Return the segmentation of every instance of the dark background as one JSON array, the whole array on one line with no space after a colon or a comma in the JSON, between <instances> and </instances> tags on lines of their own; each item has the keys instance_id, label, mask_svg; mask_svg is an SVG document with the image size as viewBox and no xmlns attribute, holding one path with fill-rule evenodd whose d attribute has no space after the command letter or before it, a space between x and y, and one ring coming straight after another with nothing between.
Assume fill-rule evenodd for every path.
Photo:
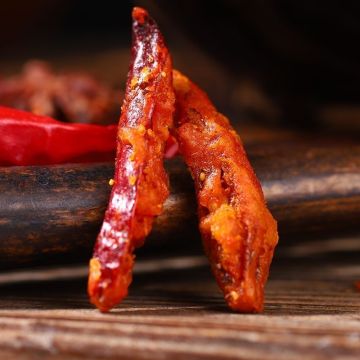
<instances>
[{"instance_id":1,"label":"dark background","mask_svg":"<svg viewBox=\"0 0 360 360\"><path fill-rule=\"evenodd\" d=\"M360 3L353 1L344 2L340 1L250 0L203 1L177 0L112 1L92 2L81 0L41 0L21 1L16 0L3 2L0 14L0 77L20 71L21 64L34 57L49 60L58 69L79 69L89 71L111 84L122 86L126 77L131 36L130 12L133 4L145 6L157 20L173 54L175 66L189 75L207 91L220 109L230 115L233 121L249 121L314 130L339 131L354 135L360 131L359 83L360 77L358 41L360 33Z\"/></svg>"}]
</instances>

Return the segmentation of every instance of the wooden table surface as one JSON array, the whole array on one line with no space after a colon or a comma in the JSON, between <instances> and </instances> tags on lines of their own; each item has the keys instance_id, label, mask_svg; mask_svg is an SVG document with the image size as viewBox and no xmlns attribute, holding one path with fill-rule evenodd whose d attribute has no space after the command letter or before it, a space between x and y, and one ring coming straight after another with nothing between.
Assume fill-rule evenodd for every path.
<instances>
[{"instance_id":1,"label":"wooden table surface","mask_svg":"<svg viewBox=\"0 0 360 360\"><path fill-rule=\"evenodd\" d=\"M108 314L101 314L89 305L85 290L85 267L79 266L62 269L46 269L0 274L0 359L10 359L167 359L356 359L360 359L360 292L355 289L354 281L360 278L360 236L344 239L320 239L309 242L292 242L280 247L267 288L265 312L261 314L236 314L227 310L208 270L206 260L201 254L185 254L176 258L158 259L139 259L130 295L123 304Z\"/></svg>"}]
</instances>

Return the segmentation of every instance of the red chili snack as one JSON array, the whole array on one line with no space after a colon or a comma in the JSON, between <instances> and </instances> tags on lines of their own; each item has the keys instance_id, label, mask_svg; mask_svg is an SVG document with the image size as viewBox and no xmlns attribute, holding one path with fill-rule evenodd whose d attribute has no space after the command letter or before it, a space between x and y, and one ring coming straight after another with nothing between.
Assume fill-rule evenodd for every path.
<instances>
[{"instance_id":1,"label":"red chili snack","mask_svg":"<svg viewBox=\"0 0 360 360\"><path fill-rule=\"evenodd\" d=\"M112 125L107 126L80 124L71 124L60 122L51 118L37 115L23 111L2 107L0 107L0 166L17 165L33 165L56 164L71 162L81 162L104 161L113 159L115 152L116 126Z\"/></svg>"},{"instance_id":2,"label":"red chili snack","mask_svg":"<svg viewBox=\"0 0 360 360\"><path fill-rule=\"evenodd\" d=\"M266 206L261 187L249 162L240 139L225 116L217 112L205 93L179 72L173 71L173 77L176 100L176 113L175 128L180 150L193 176L197 193L200 228L206 253L210 261L212 270L230 308L237 311L248 312L259 312L263 310L264 290L274 249L278 241L277 226L275 221Z\"/></svg>"},{"instance_id":3,"label":"red chili snack","mask_svg":"<svg viewBox=\"0 0 360 360\"><path fill-rule=\"evenodd\" d=\"M1 105L31 112L38 115L49 116L67 122L94 123L105 124L116 123L120 113L121 93L106 86L89 74L77 72L75 73L55 73L48 63L41 61L29 61L24 65L21 73L17 75L4 79L0 79L0 103Z\"/></svg>"},{"instance_id":4,"label":"red chili snack","mask_svg":"<svg viewBox=\"0 0 360 360\"><path fill-rule=\"evenodd\" d=\"M122 300L126 296L132 279L133 255L134 248L142 245L144 239L150 231L154 217L161 213L165 201L169 193L167 176L163 164L165 145L168 138L174 109L174 95L172 85L172 65L170 56L157 25L144 9L134 8L132 15L133 19L133 36L132 57L123 107L119 123L117 154L112 192L101 230L98 237L90 264L88 291L91 301L102 311L107 311Z\"/></svg>"}]
</instances>

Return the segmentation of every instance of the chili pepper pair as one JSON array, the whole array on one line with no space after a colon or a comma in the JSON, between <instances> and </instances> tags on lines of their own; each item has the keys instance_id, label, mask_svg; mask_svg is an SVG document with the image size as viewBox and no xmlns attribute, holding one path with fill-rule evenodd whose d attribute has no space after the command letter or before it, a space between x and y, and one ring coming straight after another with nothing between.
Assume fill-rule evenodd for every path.
<instances>
[{"instance_id":1,"label":"chili pepper pair","mask_svg":"<svg viewBox=\"0 0 360 360\"><path fill-rule=\"evenodd\" d=\"M115 174L109 203L90 264L88 290L91 302L102 311L107 311L118 303L126 296L131 282L135 248L142 245L145 237L149 234L154 217L160 214L169 192L168 178L163 165L165 147L171 130L179 145L179 149L192 174L196 187L200 225L204 246L214 274L229 307L237 311L258 312L263 309L264 290L274 249L278 240L276 223L267 208L260 185L249 163L240 139L225 116L217 112L205 93L179 72L172 70L171 58L157 25L144 9L133 8L133 35L132 58L118 130Z\"/></svg>"}]
</instances>

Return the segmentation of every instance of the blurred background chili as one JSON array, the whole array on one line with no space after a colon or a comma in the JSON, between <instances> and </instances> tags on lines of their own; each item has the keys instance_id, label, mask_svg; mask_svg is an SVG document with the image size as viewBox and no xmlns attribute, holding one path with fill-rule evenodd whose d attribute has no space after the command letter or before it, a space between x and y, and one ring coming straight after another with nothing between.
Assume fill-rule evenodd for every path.
<instances>
[{"instance_id":1,"label":"blurred background chili","mask_svg":"<svg viewBox=\"0 0 360 360\"><path fill-rule=\"evenodd\" d=\"M20 1L16 0L2 5L0 16L0 77L20 71L20 65L32 57L48 60L58 68L80 69L91 72L112 85L122 87L127 73L130 37L130 9L134 4L147 7L159 23L173 52L175 65L206 89L222 111L230 115L232 119L307 129L342 133L357 138L360 132L360 113L358 83L360 79L359 54L357 40L360 33L360 4L356 2L329 1L261 0L218 0L210 2L203 0L149 0L94 3L82 0L55 0L51 2L43 0Z\"/></svg>"}]
</instances>

